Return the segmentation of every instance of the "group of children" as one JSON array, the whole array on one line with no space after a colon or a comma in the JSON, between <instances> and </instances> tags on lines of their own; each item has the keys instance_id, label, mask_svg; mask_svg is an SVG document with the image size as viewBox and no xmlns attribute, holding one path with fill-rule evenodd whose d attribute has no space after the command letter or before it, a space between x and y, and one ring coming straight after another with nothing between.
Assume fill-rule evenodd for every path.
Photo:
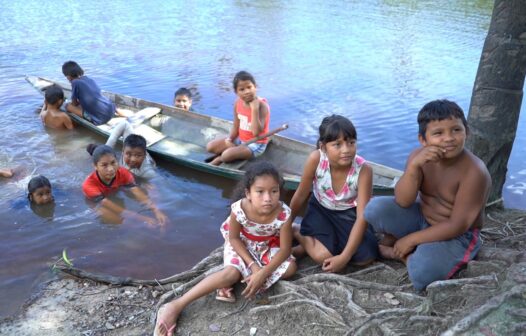
<instances>
[{"instance_id":1,"label":"group of children","mask_svg":"<svg viewBox=\"0 0 526 336\"><path fill-rule=\"evenodd\" d=\"M230 215L220 227L224 240L224 268L219 272L209 275L182 296L162 306L157 313L154 335L173 335L181 311L193 301L215 291L216 299L234 303L233 285L240 281L247 285L241 293L247 299L265 290L278 280L291 277L297 268L295 259L307 254L327 272L339 272L348 264L365 265L380 257L399 260L407 265L409 277L415 289L421 291L433 281L448 279L475 257L480 247L479 231L483 223L485 206L491 184L490 175L483 162L464 147L468 129L464 113L456 103L446 100L436 100L425 105L418 114L420 148L413 151L408 158L405 171L396 186L394 196L372 197L372 169L363 158L357 155L357 134L352 122L343 116L335 115L324 118L320 126L316 150L307 158L300 184L291 201L290 208L279 200L282 179L274 167L266 162L255 163L246 173L242 184L244 196L232 204ZM307 208L300 225L292 223L308 198ZM291 247L294 239L299 245Z\"/></svg>"},{"instance_id":2,"label":"group of children","mask_svg":"<svg viewBox=\"0 0 526 336\"><path fill-rule=\"evenodd\" d=\"M236 301L232 286L240 281L247 284L241 294L248 299L267 289L278 280L291 277L297 269L296 258L308 255L327 272L340 272L347 264L366 265L380 257L399 260L407 265L409 278L416 290L422 290L433 281L448 279L476 255L481 245L479 233L483 223L485 206L492 180L483 162L464 147L469 130L463 111L456 103L446 100L436 100L425 105L418 113L420 147L409 155L404 173L396 185L394 196L372 197L373 172L366 160L357 154L357 133L352 121L341 115L326 116L320 124L317 148L306 160L301 180L289 207L279 199L283 181L279 172L270 163L263 161L252 164L241 182L241 194L231 206L230 214L219 229L224 238L224 268L204 279L183 295L158 309L154 335L173 335L179 315L186 306L197 299L215 291L216 299L229 302ZM134 176L151 177L155 164L146 152L146 141L127 124L115 128L116 135L104 145L88 145L95 171L83 183L83 191L88 198L100 202L99 211L109 217L119 217L128 211L105 197L120 188L125 188L153 212L155 219L136 213L129 213L151 224L164 224L167 218L136 185ZM229 136L208 142L207 150L216 155L212 164L259 157L265 150L268 137L253 143L249 140L269 132L270 108L266 100L257 96L255 77L242 70L234 76L233 87L238 98L234 105L234 122ZM64 74L73 84L72 100L65 109L96 124L107 122L118 110L102 96L96 84L85 76L81 68L73 62L66 62L63 67ZM46 125L71 125L58 111L65 98L53 86L46 91L46 102L41 115ZM29 186L29 201L39 204L52 202L51 184L44 176L32 179ZM175 94L174 105L187 111L191 105L191 93L182 89ZM125 138L120 162L112 148L120 134ZM292 224L306 202L307 207L300 224Z\"/></svg>"}]
</instances>

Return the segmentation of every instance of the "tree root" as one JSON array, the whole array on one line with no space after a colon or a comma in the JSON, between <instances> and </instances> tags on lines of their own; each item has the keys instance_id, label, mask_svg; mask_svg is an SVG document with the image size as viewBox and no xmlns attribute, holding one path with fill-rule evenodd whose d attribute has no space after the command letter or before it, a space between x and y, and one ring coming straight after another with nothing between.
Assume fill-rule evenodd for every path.
<instances>
[{"instance_id":1,"label":"tree root","mask_svg":"<svg viewBox=\"0 0 526 336\"><path fill-rule=\"evenodd\" d=\"M356 288L365 289L370 289L382 291L401 291L405 289L405 286L401 286L387 285L354 279L347 277L352 275L352 273L344 277L340 275L327 273L321 274L315 274L309 275L294 281L294 283L300 285L312 282L337 281Z\"/></svg>"}]
</instances>

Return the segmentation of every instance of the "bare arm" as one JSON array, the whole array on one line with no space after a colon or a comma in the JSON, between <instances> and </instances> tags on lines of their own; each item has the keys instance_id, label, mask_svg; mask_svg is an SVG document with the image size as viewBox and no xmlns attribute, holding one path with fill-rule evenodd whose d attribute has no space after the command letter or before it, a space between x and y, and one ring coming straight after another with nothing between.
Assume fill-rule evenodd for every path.
<instances>
[{"instance_id":1,"label":"bare arm","mask_svg":"<svg viewBox=\"0 0 526 336\"><path fill-rule=\"evenodd\" d=\"M64 112L63 115L63 124L65 127L65 128L70 130L74 128L73 122L72 121Z\"/></svg>"},{"instance_id":2,"label":"bare arm","mask_svg":"<svg viewBox=\"0 0 526 336\"><path fill-rule=\"evenodd\" d=\"M356 220L349 235L348 240L344 249L340 255L334 256L325 260L322 267L324 271L333 272L337 272L344 268L351 259L358 248L362 241L368 225L364 217L364 210L372 195L372 168L365 164L361 169L358 180L358 189L356 213Z\"/></svg>"},{"instance_id":3,"label":"bare arm","mask_svg":"<svg viewBox=\"0 0 526 336\"><path fill-rule=\"evenodd\" d=\"M163 226L166 224L167 218L165 214L157 208L157 207L149 198L139 187L135 186L131 188L130 189L130 190L136 199L140 202L147 207L151 209L160 225Z\"/></svg>"},{"instance_id":4,"label":"bare arm","mask_svg":"<svg viewBox=\"0 0 526 336\"><path fill-rule=\"evenodd\" d=\"M304 169L299 185L293 196L290 204L291 212L291 222L293 222L300 210L303 205L311 193L313 180L315 175L316 169L320 159L320 154L318 150L311 152L305 163Z\"/></svg>"},{"instance_id":5,"label":"bare arm","mask_svg":"<svg viewBox=\"0 0 526 336\"><path fill-rule=\"evenodd\" d=\"M238 137L240 121L237 115L236 108L236 104L234 104L233 115L233 125L228 138L226 139L229 140L234 140Z\"/></svg>"},{"instance_id":6,"label":"bare arm","mask_svg":"<svg viewBox=\"0 0 526 336\"><path fill-rule=\"evenodd\" d=\"M269 112L268 110L268 106L260 101L257 96L250 104L251 110L251 130L254 136L255 137L259 135L264 129L265 125L265 121Z\"/></svg>"},{"instance_id":7,"label":"bare arm","mask_svg":"<svg viewBox=\"0 0 526 336\"><path fill-rule=\"evenodd\" d=\"M232 211L230 215L229 226L229 241L233 248L236 253L242 258L246 265L251 264L254 259L248 251L245 245L240 237L241 225L235 218L235 215Z\"/></svg>"},{"instance_id":8,"label":"bare arm","mask_svg":"<svg viewBox=\"0 0 526 336\"><path fill-rule=\"evenodd\" d=\"M413 250L414 247L423 243L448 240L452 239L464 233L469 230L485 206L491 184L491 179L487 171L477 170L473 169L468 173L466 173L459 186L455 199L452 212L449 219L420 231L415 232L397 241L394 247L394 252L400 257L404 257Z\"/></svg>"}]
</instances>

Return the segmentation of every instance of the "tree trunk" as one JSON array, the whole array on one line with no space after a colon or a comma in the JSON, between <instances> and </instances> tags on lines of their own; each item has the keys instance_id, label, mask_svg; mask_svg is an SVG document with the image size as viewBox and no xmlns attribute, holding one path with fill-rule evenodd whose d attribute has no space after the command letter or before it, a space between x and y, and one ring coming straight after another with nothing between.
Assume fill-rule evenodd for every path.
<instances>
[{"instance_id":1,"label":"tree trunk","mask_svg":"<svg viewBox=\"0 0 526 336\"><path fill-rule=\"evenodd\" d=\"M485 162L492 177L492 187L489 198L490 202L501 198L507 171L507 164L512 148L516 133L522 100L524 83L526 71L526 0L495 0L492 17L489 29L484 45L474 86L469 112L468 121L470 132L466 146Z\"/></svg>"}]
</instances>

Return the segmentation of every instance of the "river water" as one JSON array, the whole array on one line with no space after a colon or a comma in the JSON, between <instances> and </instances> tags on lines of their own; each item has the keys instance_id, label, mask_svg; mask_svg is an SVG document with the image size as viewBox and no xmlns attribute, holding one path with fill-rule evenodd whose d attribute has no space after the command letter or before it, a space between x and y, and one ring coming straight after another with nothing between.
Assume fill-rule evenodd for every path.
<instances>
[{"instance_id":1,"label":"river water","mask_svg":"<svg viewBox=\"0 0 526 336\"><path fill-rule=\"evenodd\" d=\"M83 198L80 185L92 168L84 148L89 143L104 140L81 129L68 132L44 129L35 112L43 100L23 79L28 74L63 80L60 67L65 60L76 60L103 89L168 104L176 88L183 86L195 89L194 110L231 120L234 97L230 82L237 71L245 69L253 73L258 83L260 95L269 99L272 111L271 127L287 122L291 125L284 135L311 143L315 143L317 127L323 116L334 113L344 114L352 119L358 130L360 154L370 160L402 169L409 152L418 146L416 115L425 102L440 98L455 100L467 111L481 51L491 17L492 1L266 1L98 1L55 1L15 0L0 2L0 166L20 167L16 178L0 180L0 316L12 315L42 284L55 277L49 268L65 248L76 266L92 271L139 278L162 278L186 269L221 244L219 224L227 215L233 183L160 161L159 173L148 188L149 195L171 218L165 233L131 221L116 225L102 223ZM504 191L505 206L526 209L526 116L523 112L509 166L508 176ZM27 182L32 174L43 174L49 177L55 189L56 206L51 214L34 213L25 202ZM125 195L118 195L130 209L138 206Z\"/></svg>"}]
</instances>

